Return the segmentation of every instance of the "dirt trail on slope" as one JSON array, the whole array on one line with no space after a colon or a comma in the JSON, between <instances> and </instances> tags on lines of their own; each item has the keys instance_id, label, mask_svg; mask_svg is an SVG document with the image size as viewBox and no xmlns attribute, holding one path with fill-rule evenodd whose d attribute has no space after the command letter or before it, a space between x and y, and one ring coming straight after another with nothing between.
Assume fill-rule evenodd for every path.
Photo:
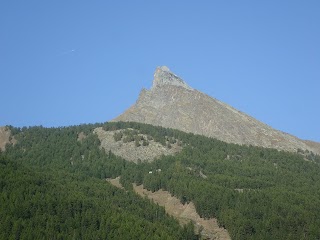
<instances>
[{"instance_id":1,"label":"dirt trail on slope","mask_svg":"<svg viewBox=\"0 0 320 240\"><path fill-rule=\"evenodd\" d=\"M168 214L174 217L182 224L186 224L190 221L194 222L196 234L197 233L201 232L202 239L206 239L227 240L231 239L226 229L219 227L216 219L213 218L206 220L200 217L196 211L194 204L192 202L188 204L182 204L178 198L172 196L168 191L161 190L154 192L149 191L145 189L144 190L142 185L138 186L135 184L132 185L136 193L143 197L146 196L150 199L157 203L161 206L163 206ZM107 179L110 183L117 187L122 187L119 181L119 177L115 179Z\"/></svg>"}]
</instances>

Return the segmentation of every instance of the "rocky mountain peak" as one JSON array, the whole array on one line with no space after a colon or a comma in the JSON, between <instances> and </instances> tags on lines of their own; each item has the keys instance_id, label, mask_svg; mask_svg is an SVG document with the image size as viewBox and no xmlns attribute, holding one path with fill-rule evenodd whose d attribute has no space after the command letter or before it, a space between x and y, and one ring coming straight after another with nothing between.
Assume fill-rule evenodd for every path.
<instances>
[{"instance_id":1,"label":"rocky mountain peak","mask_svg":"<svg viewBox=\"0 0 320 240\"><path fill-rule=\"evenodd\" d=\"M194 90L189 86L179 77L173 73L171 72L169 68L165 66L160 66L162 67L157 67L155 73L154 72L154 77L152 89L155 89L162 86L166 85L177 86L182 87L189 90Z\"/></svg>"},{"instance_id":2,"label":"rocky mountain peak","mask_svg":"<svg viewBox=\"0 0 320 240\"><path fill-rule=\"evenodd\" d=\"M320 154L320 143L315 143L308 141L304 141L296 137L277 130L232 107L227 104L220 101L190 87L180 78L170 71L168 67L163 66L157 68L154 75L153 85L151 90L144 89L142 90L136 103L113 121L123 121L140 122L170 128L178 129L184 131L216 138L225 142L265 147L295 152L299 149L311 151Z\"/></svg>"}]
</instances>

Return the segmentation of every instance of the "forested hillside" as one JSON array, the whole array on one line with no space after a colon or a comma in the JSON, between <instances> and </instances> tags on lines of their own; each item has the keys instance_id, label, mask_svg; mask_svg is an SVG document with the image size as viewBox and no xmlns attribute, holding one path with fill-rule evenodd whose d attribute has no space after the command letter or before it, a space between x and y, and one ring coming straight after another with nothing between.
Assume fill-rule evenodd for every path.
<instances>
[{"instance_id":1,"label":"forested hillside","mask_svg":"<svg viewBox=\"0 0 320 240\"><path fill-rule=\"evenodd\" d=\"M220 225L226 227L233 239L320 239L320 164L320 157L309 152L289 153L271 149L225 143L217 140L169 129L143 124L119 122L61 128L32 127L19 129L11 127L11 131L18 143L14 145L7 145L6 152L1 154L1 193L0 216L2 236L14 236L19 233L26 238L40 236L59 238L79 238L122 239L158 239L193 239L197 237L192 233L192 224L181 228L176 221L166 215L163 209L135 195L131 190L133 182L144 185L147 189L155 191L161 188L170 192L184 202L193 201L199 214L203 217L216 217ZM100 142L92 130L101 126L106 130L112 130L132 128L138 133L149 135L156 141L167 146L172 141L178 141L183 148L181 152L173 156L163 156L152 162L141 162L137 164L129 162L99 148ZM128 191L116 189L104 181L105 178L121 176L121 181Z\"/></svg>"},{"instance_id":2,"label":"forested hillside","mask_svg":"<svg viewBox=\"0 0 320 240\"><path fill-rule=\"evenodd\" d=\"M197 239L193 232L193 225L180 226L176 220L166 214L164 209L133 193L116 188L105 181L106 176L110 177L119 175L123 169L130 167L130 163L99 150L97 139L92 133L93 126L87 126L56 129L50 129L39 127L25 128L21 130L12 128L18 141L17 146L11 147L7 146L7 151L0 154L0 239L154 239ZM89 135L80 142L78 138L78 132L84 132Z\"/></svg>"}]
</instances>

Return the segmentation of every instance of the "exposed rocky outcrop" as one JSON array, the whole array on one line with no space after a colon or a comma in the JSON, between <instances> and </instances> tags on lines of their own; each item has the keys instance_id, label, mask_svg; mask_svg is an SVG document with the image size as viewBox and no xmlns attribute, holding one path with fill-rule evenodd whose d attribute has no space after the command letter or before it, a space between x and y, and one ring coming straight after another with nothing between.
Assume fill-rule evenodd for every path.
<instances>
[{"instance_id":1,"label":"exposed rocky outcrop","mask_svg":"<svg viewBox=\"0 0 320 240\"><path fill-rule=\"evenodd\" d=\"M304 140L305 143L312 149L317 149L318 151L319 154L320 152L320 143L318 142L316 142L308 140Z\"/></svg>"},{"instance_id":2,"label":"exposed rocky outcrop","mask_svg":"<svg viewBox=\"0 0 320 240\"><path fill-rule=\"evenodd\" d=\"M144 189L142 185L138 186L136 184L132 184L134 189L140 196L145 197L145 196L152 200L161 206L165 207L166 212L174 217L182 224L186 224L190 221L194 224L196 233L200 233L202 238L200 239L215 240L230 240L231 238L227 230L219 226L217 219L213 218L205 219L200 217L196 210L195 205L191 202L184 204L177 198L171 195L169 191L160 190L153 192Z\"/></svg>"},{"instance_id":3,"label":"exposed rocky outcrop","mask_svg":"<svg viewBox=\"0 0 320 240\"><path fill-rule=\"evenodd\" d=\"M160 87L166 85L177 86L182 87L189 90L194 90L189 86L180 78L171 72L170 71L168 67L164 66L157 68L155 73L154 76L153 84L152 89L157 89L155 88Z\"/></svg>"},{"instance_id":4,"label":"exposed rocky outcrop","mask_svg":"<svg viewBox=\"0 0 320 240\"><path fill-rule=\"evenodd\" d=\"M11 132L9 128L7 127L0 127L0 150L5 151L6 144L15 144L16 142L16 140L11 136Z\"/></svg>"},{"instance_id":5,"label":"exposed rocky outcrop","mask_svg":"<svg viewBox=\"0 0 320 240\"><path fill-rule=\"evenodd\" d=\"M184 204L182 204L180 200L168 192L161 189L157 191L153 192L147 190L143 188L143 185L137 186L134 182L133 187L134 191L142 197L146 197L150 199L161 206L163 206L168 214L176 218L180 223L182 225L188 224L191 220L195 227L195 233L201 235L201 239L212 240L227 240L231 239L229 234L226 229L219 226L217 219L213 218L205 219L200 217L196 210L195 205L191 202ZM107 179L111 184L119 188L124 189L120 182L120 177L113 179Z\"/></svg>"},{"instance_id":6,"label":"exposed rocky outcrop","mask_svg":"<svg viewBox=\"0 0 320 240\"><path fill-rule=\"evenodd\" d=\"M110 131L106 131L99 127L94 130L98 137L101 142L101 147L103 147L106 152L110 151L114 154L123 158L129 161L132 161L136 163L140 160L143 162L146 161L150 162L162 155L172 155L180 151L181 151L182 147L178 146L178 144L171 144L170 147L163 145L150 139L147 145L143 145L141 140L138 147L135 141L126 142L121 140L117 141L115 139L115 134L120 132L123 130ZM148 139L148 136L143 134L137 134L144 139Z\"/></svg>"},{"instance_id":7,"label":"exposed rocky outcrop","mask_svg":"<svg viewBox=\"0 0 320 240\"><path fill-rule=\"evenodd\" d=\"M292 135L276 130L269 126L247 115L220 101L190 87L180 78L174 74L166 67L158 67L155 72L154 76L153 85L150 90L143 89L140 94L136 103L113 121L126 121L139 122L177 129L184 131L216 138L230 143L245 144L296 152L299 149L308 150L320 154L320 144L307 142L300 139Z\"/></svg>"}]
</instances>

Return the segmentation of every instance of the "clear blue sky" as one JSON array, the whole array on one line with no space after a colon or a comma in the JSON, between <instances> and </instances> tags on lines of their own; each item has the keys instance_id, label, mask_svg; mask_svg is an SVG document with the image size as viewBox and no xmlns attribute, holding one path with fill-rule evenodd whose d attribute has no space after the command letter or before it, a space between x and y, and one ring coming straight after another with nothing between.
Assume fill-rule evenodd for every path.
<instances>
[{"instance_id":1,"label":"clear blue sky","mask_svg":"<svg viewBox=\"0 0 320 240\"><path fill-rule=\"evenodd\" d=\"M0 125L28 126L33 125L60 126L109 121L120 114L136 101L141 88L150 88L155 67L165 65L182 78L191 86L240 110L275 128L302 138L320 141L320 0L296 1L245 1L168 1L128 1L15 1L3 0L0 4L0 79L1 83L0 106Z\"/></svg>"}]
</instances>

